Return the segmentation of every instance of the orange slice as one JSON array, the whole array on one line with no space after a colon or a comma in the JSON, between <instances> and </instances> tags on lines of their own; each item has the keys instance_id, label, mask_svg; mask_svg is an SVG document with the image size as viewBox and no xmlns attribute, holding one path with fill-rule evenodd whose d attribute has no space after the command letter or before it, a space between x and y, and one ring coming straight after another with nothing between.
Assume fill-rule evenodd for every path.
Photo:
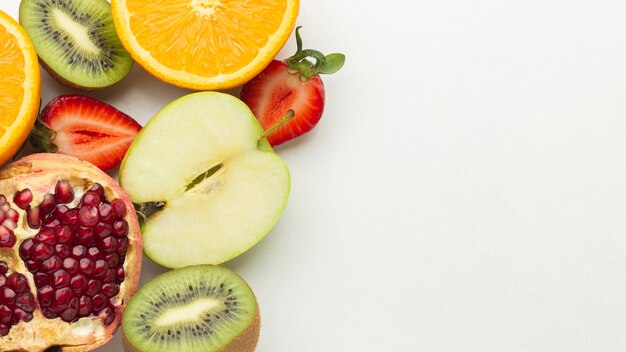
<instances>
[{"instance_id":1,"label":"orange slice","mask_svg":"<svg viewBox=\"0 0 626 352\"><path fill-rule=\"evenodd\" d=\"M141 66L161 80L185 88L200 90L228 89L243 84L259 73L276 55L285 43L294 27L299 8L299 0L112 0L113 17L118 34L124 46Z\"/></svg>"},{"instance_id":2,"label":"orange slice","mask_svg":"<svg viewBox=\"0 0 626 352\"><path fill-rule=\"evenodd\" d=\"M16 153L28 137L37 116L40 102L40 74L38 60L33 44L22 27L13 19L5 13L0 10L0 164L5 163Z\"/></svg>"}]
</instances>

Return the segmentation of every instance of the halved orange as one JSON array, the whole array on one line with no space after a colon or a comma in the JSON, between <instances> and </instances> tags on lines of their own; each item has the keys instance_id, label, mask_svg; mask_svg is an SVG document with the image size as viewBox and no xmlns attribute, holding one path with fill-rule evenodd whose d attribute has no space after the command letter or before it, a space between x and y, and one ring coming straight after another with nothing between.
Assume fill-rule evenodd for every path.
<instances>
[{"instance_id":1,"label":"halved orange","mask_svg":"<svg viewBox=\"0 0 626 352\"><path fill-rule=\"evenodd\" d=\"M299 8L299 0L112 0L113 17L119 37L127 50L138 63L159 79L181 87L199 90L215 90L232 88L248 81L268 65L285 43L294 27Z\"/></svg>"},{"instance_id":2,"label":"halved orange","mask_svg":"<svg viewBox=\"0 0 626 352\"><path fill-rule=\"evenodd\" d=\"M0 11L0 164L5 163L16 153L28 137L37 116L40 102L40 73L38 59L34 46L24 30L17 22L4 12Z\"/></svg>"}]
</instances>

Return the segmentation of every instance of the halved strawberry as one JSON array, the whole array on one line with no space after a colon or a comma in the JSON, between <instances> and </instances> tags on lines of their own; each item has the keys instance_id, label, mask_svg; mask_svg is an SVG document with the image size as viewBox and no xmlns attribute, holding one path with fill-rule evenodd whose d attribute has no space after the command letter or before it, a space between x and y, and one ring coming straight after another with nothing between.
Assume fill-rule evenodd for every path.
<instances>
[{"instance_id":1,"label":"halved strawberry","mask_svg":"<svg viewBox=\"0 0 626 352\"><path fill-rule=\"evenodd\" d=\"M62 95L49 102L42 111L31 133L29 141L39 152L56 152L77 157L90 162L105 171L112 169L120 163L133 140L141 129L141 125L129 116L110 105L90 97L78 95Z\"/></svg>"},{"instance_id":2,"label":"halved strawberry","mask_svg":"<svg viewBox=\"0 0 626 352\"><path fill-rule=\"evenodd\" d=\"M261 73L243 86L241 93L241 98L248 106L266 130L275 125L285 114L290 109L295 111L295 117L285 123L269 134L267 138L271 145L277 145L308 132L317 124L323 113L325 101L325 94L324 85L319 74L331 74L338 71L343 65L345 61L345 55L337 53L326 55L311 49L302 50L302 42L299 32L300 27L296 27L296 36L298 48L296 54L284 61L273 60Z\"/></svg>"}]
</instances>

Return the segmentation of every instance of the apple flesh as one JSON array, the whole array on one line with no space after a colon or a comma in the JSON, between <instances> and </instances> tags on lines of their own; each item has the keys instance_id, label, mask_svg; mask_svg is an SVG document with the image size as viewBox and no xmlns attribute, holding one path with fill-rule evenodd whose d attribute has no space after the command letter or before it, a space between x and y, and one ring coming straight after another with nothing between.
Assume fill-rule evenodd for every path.
<instances>
[{"instance_id":1,"label":"apple flesh","mask_svg":"<svg viewBox=\"0 0 626 352\"><path fill-rule=\"evenodd\" d=\"M198 264L219 264L238 256L262 239L272 228L280 216L289 196L290 180L288 168L280 157L272 151L265 139L259 140L264 131L247 106L237 98L223 93L211 92L199 92L182 97L169 104L150 120L133 142L122 163L119 174L120 183L134 203L160 204L155 212L146 215L142 228L145 254L159 264L172 268Z\"/></svg>"}]
</instances>

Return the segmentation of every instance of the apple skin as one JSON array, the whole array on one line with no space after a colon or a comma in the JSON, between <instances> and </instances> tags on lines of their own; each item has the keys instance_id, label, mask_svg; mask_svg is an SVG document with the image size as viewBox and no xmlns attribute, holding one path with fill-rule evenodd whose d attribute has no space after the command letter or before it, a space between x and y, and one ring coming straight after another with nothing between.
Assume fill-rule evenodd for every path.
<instances>
[{"instance_id":1,"label":"apple skin","mask_svg":"<svg viewBox=\"0 0 626 352\"><path fill-rule=\"evenodd\" d=\"M199 92L182 97L167 105L148 122L134 140L120 166L119 179L121 185L135 203L158 201L166 201L166 206L154 216L141 223L144 239L144 253L155 262L166 267L175 268L199 264L220 264L236 257L251 248L269 233L280 217L288 201L290 186L290 179L288 167L273 150L265 137L260 139L263 129L247 106L237 98L223 93L213 92ZM159 141L157 149L169 145L176 149L180 144L191 143L180 138L174 139L167 138L164 131L169 132L161 120L168 119L173 125L177 122L186 123L183 119L203 119L207 109L190 109L186 107L189 111L181 116L173 116L179 107L205 100L216 100L214 104L235 105L233 116L233 122L238 128L224 132L237 135L243 129L245 136L233 137L245 140L246 147L239 154L219 160L224 165L225 181L229 171L238 170L239 166L229 169L229 165L240 163L244 164L241 168L247 167L246 159L252 159L252 169L259 170L259 179L267 179L268 184L274 188L271 192L261 189L253 190L250 197L241 196L236 199L226 199L226 208L233 203L244 203L248 198L260 198L267 200L268 210L256 199L251 202L248 213L262 213L263 221L249 220L250 227L258 226L257 230L242 235L241 241L234 241L235 236L220 238L212 233L201 234L195 221L187 221L170 230L172 239L153 233L164 232L158 230L165 217L177 208L173 208L179 198L188 197L187 193L179 196L172 196L177 192L165 191L163 197L156 197L155 192L149 196L142 192L145 183L135 175L139 172L144 173L146 177L160 173L160 169L152 169L152 174L144 169L132 164L144 159L136 155L146 155L145 141L156 147L155 140ZM190 254L196 252L198 246L206 246L207 241L215 244L218 249L208 250L206 255L199 256ZM197 128L189 127L190 135L207 128L201 122ZM235 228L238 223L246 223L247 216L231 220ZM249 182L239 183L243 187L254 188L255 181L248 178ZM197 176L188 173L181 175L187 182ZM199 166L201 170L207 170L215 164L206 163ZM204 217L210 217L212 212L206 212L198 217L201 223ZM270 175L264 175L263 170L266 166L273 169ZM187 153L181 151L180 155L197 155L198 151ZM166 246L166 241L170 246L167 255L162 247ZM205 181L218 177L220 171ZM223 150L217 148L215 154L222 154ZM213 150L206 148L206 154L212 154ZM169 153L162 148L160 156ZM276 182L271 180L276 174ZM228 183L215 181L216 184ZM199 208L203 207L198 199ZM150 167L161 160L156 160ZM224 243L233 242L231 246ZM256 155L248 157L248 153ZM169 166L164 164L163 170ZM206 226L208 230L214 226ZM154 139L160 133L160 138ZM281 199L276 202L275 197ZM178 126L170 128L175 130Z\"/></svg>"}]
</instances>

